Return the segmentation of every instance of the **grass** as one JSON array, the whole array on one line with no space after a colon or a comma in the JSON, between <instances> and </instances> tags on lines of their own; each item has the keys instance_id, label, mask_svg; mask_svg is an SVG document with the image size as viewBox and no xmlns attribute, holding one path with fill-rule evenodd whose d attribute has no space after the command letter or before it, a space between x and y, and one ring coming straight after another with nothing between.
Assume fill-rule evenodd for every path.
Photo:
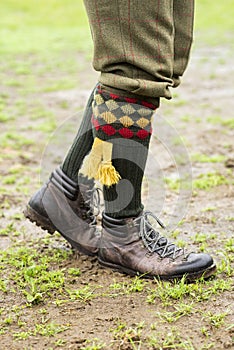
<instances>
[{"instance_id":1,"label":"grass","mask_svg":"<svg viewBox=\"0 0 234 350\"><path fill-rule=\"evenodd\" d=\"M120 322L119 321L116 327L116 328L109 330L114 334L114 338L117 339L121 339L122 341L122 343L130 343L133 347L133 349L135 349L137 345L137 343L140 343L140 341L142 330L144 327L144 322L134 325L134 327L128 327L126 323Z\"/></svg>"},{"instance_id":2,"label":"grass","mask_svg":"<svg viewBox=\"0 0 234 350\"><path fill-rule=\"evenodd\" d=\"M0 50L1 54L26 54L30 53L34 54L43 53L46 58L49 51L58 52L74 49L90 49L90 35L88 30L88 25L84 10L83 3L79 0L75 3L70 0L66 1L66 6L63 6L63 0L52 0L48 2L44 0L41 1L39 6L36 0L29 1L25 0L19 2L15 0L10 0L1 4L2 25L1 30Z\"/></svg>"},{"instance_id":3,"label":"grass","mask_svg":"<svg viewBox=\"0 0 234 350\"><path fill-rule=\"evenodd\" d=\"M2 148L6 148L9 147L16 150L18 149L22 149L22 147L26 147L31 145L35 142L33 140L23 136L14 131L12 132L7 132L0 135L0 145Z\"/></svg>"},{"instance_id":4,"label":"grass","mask_svg":"<svg viewBox=\"0 0 234 350\"><path fill-rule=\"evenodd\" d=\"M229 118L225 119L223 118L219 115L211 115L206 118L207 122L211 124L224 126L230 129L234 129L234 118Z\"/></svg>"},{"instance_id":5,"label":"grass","mask_svg":"<svg viewBox=\"0 0 234 350\"><path fill-rule=\"evenodd\" d=\"M206 191L212 188L227 184L232 183L232 180L229 175L228 177L221 174L217 172L210 172L202 174L201 174L192 180L192 187L194 191L197 190L204 190ZM177 179L165 178L164 181L166 185L167 185L169 189L177 192L180 190L189 190L191 187L191 182L186 179Z\"/></svg>"},{"instance_id":6,"label":"grass","mask_svg":"<svg viewBox=\"0 0 234 350\"><path fill-rule=\"evenodd\" d=\"M79 349L83 350L101 350L105 348L105 344L101 341L98 339L94 339L96 340L89 340L85 341L85 345Z\"/></svg>"},{"instance_id":7,"label":"grass","mask_svg":"<svg viewBox=\"0 0 234 350\"><path fill-rule=\"evenodd\" d=\"M185 304L181 303L177 306L176 304L174 307L174 311L169 311L162 313L159 312L158 314L159 318L164 320L169 323L173 323L180 319L181 317L195 313L196 311L194 307L193 302L189 303L191 304Z\"/></svg>"},{"instance_id":8,"label":"grass","mask_svg":"<svg viewBox=\"0 0 234 350\"><path fill-rule=\"evenodd\" d=\"M89 286L85 286L84 288L72 290L66 289L67 293L68 293L71 300L80 300L86 302L92 300L95 296L94 291L90 289L92 288Z\"/></svg>"},{"instance_id":9,"label":"grass","mask_svg":"<svg viewBox=\"0 0 234 350\"><path fill-rule=\"evenodd\" d=\"M191 159L193 162L208 163L215 163L224 162L226 159L226 157L222 155L209 155L198 153L194 153L196 154L191 155Z\"/></svg>"},{"instance_id":10,"label":"grass","mask_svg":"<svg viewBox=\"0 0 234 350\"><path fill-rule=\"evenodd\" d=\"M234 25L233 21L234 11L232 0L227 0L224 2L214 2L210 0L200 0L196 2L196 8L195 29L199 35L203 42L206 42L213 45L228 43L232 45L233 43L230 42L232 33L234 29Z\"/></svg>"},{"instance_id":11,"label":"grass","mask_svg":"<svg viewBox=\"0 0 234 350\"><path fill-rule=\"evenodd\" d=\"M221 313L217 314L211 313L213 312L207 312L209 313L205 314L205 317L210 324L216 328L220 328L224 323L224 320L228 313L228 312Z\"/></svg>"},{"instance_id":12,"label":"grass","mask_svg":"<svg viewBox=\"0 0 234 350\"><path fill-rule=\"evenodd\" d=\"M53 261L57 262L62 261L66 258L67 254L66 252L51 252L51 255L43 256L38 258L37 252L29 247L25 248L22 247L17 250L13 249L1 252L1 262L3 265L3 270L5 270L4 265L6 264L12 271L9 276L9 280L15 281L15 288L20 291L25 298L25 302L32 304L38 304L44 301L46 297L52 296L52 292L56 290L61 291L64 285L65 275L64 270L49 270L49 264ZM12 227L8 226L4 233L12 232ZM10 291L11 287L6 283L6 291Z\"/></svg>"},{"instance_id":13,"label":"grass","mask_svg":"<svg viewBox=\"0 0 234 350\"><path fill-rule=\"evenodd\" d=\"M186 284L183 278L181 281L175 284L172 284L168 282L156 281L157 288L156 290L152 289L148 292L147 301L150 304L154 304L159 300L166 306L172 304L172 301L176 300L184 302L185 300L189 300L191 304L191 302L199 302L207 300L210 300L211 297L227 291L231 290L231 281L217 280L209 282L204 282L200 281L194 284Z\"/></svg>"},{"instance_id":14,"label":"grass","mask_svg":"<svg viewBox=\"0 0 234 350\"><path fill-rule=\"evenodd\" d=\"M224 184L228 184L228 181L226 177L216 172L209 172L211 173L200 174L197 178L193 180L193 189L198 190L209 190L210 188L219 186Z\"/></svg>"},{"instance_id":15,"label":"grass","mask_svg":"<svg viewBox=\"0 0 234 350\"><path fill-rule=\"evenodd\" d=\"M34 329L31 330L26 332L15 332L13 335L13 337L19 340L23 340L33 336L35 337L39 335L45 337L52 337L59 333L66 331L68 328L69 330L69 325L60 325L52 323L47 323L49 324L36 324L34 328Z\"/></svg>"},{"instance_id":16,"label":"grass","mask_svg":"<svg viewBox=\"0 0 234 350\"><path fill-rule=\"evenodd\" d=\"M184 339L184 335L183 337L175 328L171 328L173 329L165 335L167 336L163 336L162 334L158 334L157 336L149 336L148 339L148 343L152 348L153 349L173 349L178 350L176 349L194 350L194 348L192 342L188 339Z\"/></svg>"}]
</instances>

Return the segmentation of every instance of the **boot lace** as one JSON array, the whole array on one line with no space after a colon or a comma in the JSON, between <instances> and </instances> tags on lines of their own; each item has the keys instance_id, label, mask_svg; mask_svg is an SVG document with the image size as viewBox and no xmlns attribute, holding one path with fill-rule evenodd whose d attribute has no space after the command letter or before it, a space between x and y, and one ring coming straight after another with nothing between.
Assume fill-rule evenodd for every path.
<instances>
[{"instance_id":1,"label":"boot lace","mask_svg":"<svg viewBox=\"0 0 234 350\"><path fill-rule=\"evenodd\" d=\"M101 204L100 194L102 191L101 189L97 187L93 187L93 188L86 191L85 195L84 204L86 209L86 213L87 217L91 219L90 225L92 226L96 225L96 217L100 214L100 210Z\"/></svg>"},{"instance_id":2,"label":"boot lace","mask_svg":"<svg viewBox=\"0 0 234 350\"><path fill-rule=\"evenodd\" d=\"M170 257L170 258L174 259L184 254L184 249L178 247L173 243L169 242L168 239L161 235L156 231L154 227L151 223L153 221L160 225L161 228L165 229L164 225L153 213L149 211L145 211L142 215L135 219L135 221L140 221L140 227L139 234L145 246L149 251L151 253L156 253L162 258Z\"/></svg>"}]
</instances>

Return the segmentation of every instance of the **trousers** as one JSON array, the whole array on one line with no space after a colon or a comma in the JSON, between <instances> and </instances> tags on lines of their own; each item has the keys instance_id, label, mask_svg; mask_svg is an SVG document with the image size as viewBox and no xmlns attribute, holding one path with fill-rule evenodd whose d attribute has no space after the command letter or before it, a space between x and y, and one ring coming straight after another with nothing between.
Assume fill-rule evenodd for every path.
<instances>
[{"instance_id":1,"label":"trousers","mask_svg":"<svg viewBox=\"0 0 234 350\"><path fill-rule=\"evenodd\" d=\"M139 0L84 0L92 35L94 47L93 60L93 66L95 70L100 71L100 83L111 91L120 90L122 96L146 97L152 102L160 97L171 99L170 87L177 87L180 83L180 79L186 68L188 62L193 36L194 8L194 0L149 0L145 1Z\"/></svg>"}]
</instances>

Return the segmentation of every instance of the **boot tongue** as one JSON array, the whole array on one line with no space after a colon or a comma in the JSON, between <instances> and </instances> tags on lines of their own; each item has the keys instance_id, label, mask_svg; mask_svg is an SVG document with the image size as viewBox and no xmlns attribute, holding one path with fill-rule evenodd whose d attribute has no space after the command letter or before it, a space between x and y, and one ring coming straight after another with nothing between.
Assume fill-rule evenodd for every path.
<instances>
[{"instance_id":1,"label":"boot tongue","mask_svg":"<svg viewBox=\"0 0 234 350\"><path fill-rule=\"evenodd\" d=\"M158 246L160 247L164 247L167 243L167 239L165 237L161 237L158 242Z\"/></svg>"},{"instance_id":2,"label":"boot tongue","mask_svg":"<svg viewBox=\"0 0 234 350\"><path fill-rule=\"evenodd\" d=\"M167 249L166 247L166 252L164 250L168 243L168 239L162 236L158 239L156 247L154 248L156 249L158 254L161 255L164 253L168 254L167 255L169 258L169 256L174 254L175 249L175 245L173 244L168 245ZM151 231L150 237L152 240L152 244L151 242L150 246L153 246L154 242L160 234L159 233L155 231ZM148 229L148 233L150 230L151 229ZM157 249L158 248L160 249Z\"/></svg>"}]
</instances>

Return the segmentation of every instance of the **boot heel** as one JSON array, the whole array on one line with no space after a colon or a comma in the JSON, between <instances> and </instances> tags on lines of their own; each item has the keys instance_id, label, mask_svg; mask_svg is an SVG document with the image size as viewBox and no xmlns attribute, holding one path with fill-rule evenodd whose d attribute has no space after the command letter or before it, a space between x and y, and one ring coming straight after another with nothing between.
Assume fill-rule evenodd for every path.
<instances>
[{"instance_id":1,"label":"boot heel","mask_svg":"<svg viewBox=\"0 0 234 350\"><path fill-rule=\"evenodd\" d=\"M45 230L52 235L56 230L55 226L54 226L50 220L42 216L33 209L28 205L24 211L23 212L25 217L31 221L33 223Z\"/></svg>"}]
</instances>

